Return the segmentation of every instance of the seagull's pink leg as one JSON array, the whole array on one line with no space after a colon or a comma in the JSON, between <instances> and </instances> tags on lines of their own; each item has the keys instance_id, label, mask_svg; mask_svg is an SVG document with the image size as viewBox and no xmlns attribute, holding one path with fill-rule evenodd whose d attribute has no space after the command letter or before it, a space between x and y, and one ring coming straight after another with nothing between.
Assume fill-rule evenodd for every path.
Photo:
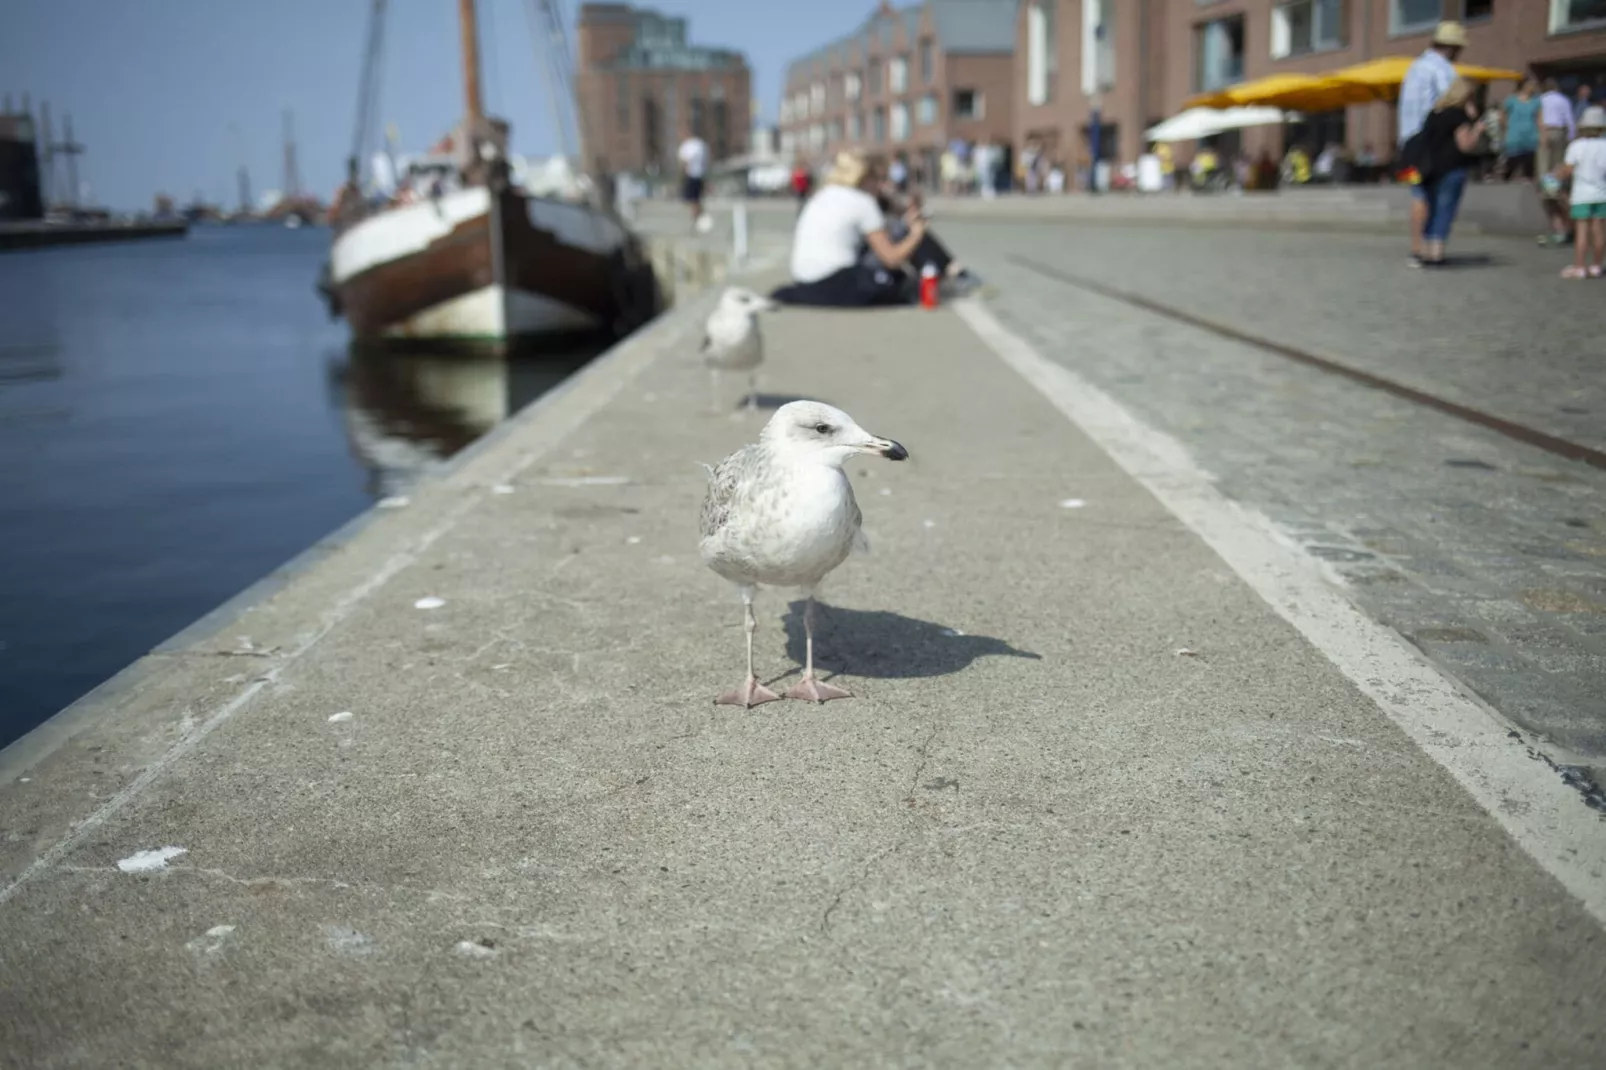
<instances>
[{"instance_id":1,"label":"seagull's pink leg","mask_svg":"<svg viewBox=\"0 0 1606 1070\"><path fill-rule=\"evenodd\" d=\"M803 678L786 693L786 698L822 703L826 701L853 697L849 691L820 681L816 678L813 663L813 636L814 598L811 590L807 598L804 616L806 639L806 662Z\"/></svg>"},{"instance_id":2,"label":"seagull's pink leg","mask_svg":"<svg viewBox=\"0 0 1606 1070\"><path fill-rule=\"evenodd\" d=\"M748 708L768 702L779 700L780 696L761 684L754 673L753 643L756 621L753 609L754 588L745 585L741 590L745 609L745 624L748 671L746 681L741 687L725 693L715 700L716 704L739 705Z\"/></svg>"}]
</instances>

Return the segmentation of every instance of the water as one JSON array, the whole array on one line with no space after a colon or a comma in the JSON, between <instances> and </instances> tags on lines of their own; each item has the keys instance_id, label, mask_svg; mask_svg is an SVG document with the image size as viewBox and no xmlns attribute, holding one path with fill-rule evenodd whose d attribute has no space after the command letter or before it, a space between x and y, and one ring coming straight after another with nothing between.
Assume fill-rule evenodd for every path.
<instances>
[{"instance_id":1,"label":"water","mask_svg":"<svg viewBox=\"0 0 1606 1070\"><path fill-rule=\"evenodd\" d=\"M324 228L208 227L180 241L69 248L0 256L0 745L10 742L361 511L407 485L588 360L594 348L517 362L414 356L358 357L347 352L345 324L329 321L312 288L330 239Z\"/></svg>"}]
</instances>

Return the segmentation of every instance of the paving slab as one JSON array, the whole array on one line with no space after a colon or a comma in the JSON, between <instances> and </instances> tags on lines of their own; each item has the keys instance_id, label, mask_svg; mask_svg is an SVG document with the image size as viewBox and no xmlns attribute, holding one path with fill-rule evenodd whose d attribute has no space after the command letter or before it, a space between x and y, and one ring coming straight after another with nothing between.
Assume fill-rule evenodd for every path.
<instances>
[{"instance_id":1,"label":"paving slab","mask_svg":"<svg viewBox=\"0 0 1606 1070\"><path fill-rule=\"evenodd\" d=\"M141 669L137 699L111 695L58 739L6 764L0 806L0 1063L18 1066L1231 1066L1506 1067L1587 1064L1601 1051L1606 968L1601 925L1442 770L1177 519L993 355L950 310L844 314L786 311L769 319L765 396L827 399L912 452L903 465L868 459L851 466L872 548L827 582L820 660L859 697L822 706L778 702L750 712L710 704L742 671L741 603L695 556L702 467L753 438L764 415L710 414L695 346L706 299L681 308L524 413L444 478L424 485L228 624L267 652L245 669L204 634ZM761 675L793 676L802 648L800 606L769 591L759 599ZM184 849L149 872L123 872L138 851Z\"/></svg>"}]
</instances>

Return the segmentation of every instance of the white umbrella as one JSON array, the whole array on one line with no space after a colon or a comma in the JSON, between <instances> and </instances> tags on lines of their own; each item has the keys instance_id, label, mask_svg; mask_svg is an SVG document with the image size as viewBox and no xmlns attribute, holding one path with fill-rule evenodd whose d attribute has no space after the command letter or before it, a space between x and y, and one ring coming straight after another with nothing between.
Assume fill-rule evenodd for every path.
<instances>
[{"instance_id":1,"label":"white umbrella","mask_svg":"<svg viewBox=\"0 0 1606 1070\"><path fill-rule=\"evenodd\" d=\"M1294 113L1271 107L1250 106L1218 109L1200 107L1189 109L1160 123L1145 132L1146 139L1155 142L1173 142L1193 140L1213 136L1228 130L1257 126L1278 124L1295 117Z\"/></svg>"}]
</instances>

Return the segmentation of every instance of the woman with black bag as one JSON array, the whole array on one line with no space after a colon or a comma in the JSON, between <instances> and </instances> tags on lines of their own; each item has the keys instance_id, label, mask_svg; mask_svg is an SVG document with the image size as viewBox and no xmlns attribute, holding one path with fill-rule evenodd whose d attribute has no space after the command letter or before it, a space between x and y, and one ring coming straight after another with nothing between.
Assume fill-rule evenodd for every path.
<instances>
[{"instance_id":1,"label":"woman with black bag","mask_svg":"<svg viewBox=\"0 0 1606 1070\"><path fill-rule=\"evenodd\" d=\"M1445 264L1445 247L1485 125L1475 101L1476 85L1466 78L1457 78L1440 98L1418 134L1414 135L1402 149L1408 168L1414 171L1412 197L1426 208L1427 217L1418 243L1413 246L1410 263L1417 267L1436 267Z\"/></svg>"}]
</instances>

